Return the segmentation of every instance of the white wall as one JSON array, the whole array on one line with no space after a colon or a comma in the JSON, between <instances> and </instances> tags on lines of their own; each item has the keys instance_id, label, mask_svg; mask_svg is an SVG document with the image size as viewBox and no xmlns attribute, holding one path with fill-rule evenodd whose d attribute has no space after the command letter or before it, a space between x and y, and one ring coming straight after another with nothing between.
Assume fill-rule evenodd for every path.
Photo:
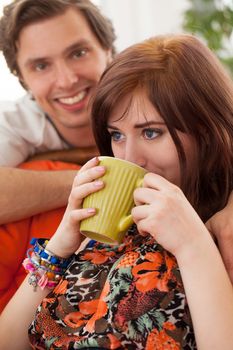
<instances>
[{"instance_id":1,"label":"white wall","mask_svg":"<svg viewBox=\"0 0 233 350\"><path fill-rule=\"evenodd\" d=\"M119 51L136 42L157 34L172 32L181 32L182 14L187 6L187 0L114 0L93 0L112 21L116 31L117 37L116 46ZM24 91L18 82L18 80L9 72L1 53L0 56L0 100L12 100L23 95ZM0 0L0 16L4 6L12 1L10 0Z\"/></svg>"},{"instance_id":2,"label":"white wall","mask_svg":"<svg viewBox=\"0 0 233 350\"><path fill-rule=\"evenodd\" d=\"M110 0L99 0L95 2L98 3L100 7L103 11L112 21L118 37L116 43L117 48L121 50L134 43L154 35L176 32L182 31L182 15L188 4L188 0Z\"/></svg>"}]
</instances>

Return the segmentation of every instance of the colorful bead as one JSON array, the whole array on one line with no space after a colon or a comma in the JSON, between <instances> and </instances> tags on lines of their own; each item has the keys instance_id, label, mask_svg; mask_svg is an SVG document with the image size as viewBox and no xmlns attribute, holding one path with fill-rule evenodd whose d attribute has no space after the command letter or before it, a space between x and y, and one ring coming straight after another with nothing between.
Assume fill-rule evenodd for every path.
<instances>
[{"instance_id":1,"label":"colorful bead","mask_svg":"<svg viewBox=\"0 0 233 350\"><path fill-rule=\"evenodd\" d=\"M58 284L62 277L66 269L73 257L68 258L70 259L65 259L55 256L50 252L45 249L48 242L48 240L33 238L30 243L34 245L34 248L28 249L27 254L27 258L24 260L23 265L25 269L29 274L29 282L33 287L35 291L38 285L42 290L46 287L52 289Z\"/></svg>"}]
</instances>

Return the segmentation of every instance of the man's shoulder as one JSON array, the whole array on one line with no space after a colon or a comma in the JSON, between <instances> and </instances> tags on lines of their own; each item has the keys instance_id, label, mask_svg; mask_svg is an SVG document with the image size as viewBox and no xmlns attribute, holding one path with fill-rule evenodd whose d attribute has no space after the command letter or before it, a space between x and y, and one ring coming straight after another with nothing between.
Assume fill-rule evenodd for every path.
<instances>
[{"instance_id":1,"label":"man's shoulder","mask_svg":"<svg viewBox=\"0 0 233 350\"><path fill-rule=\"evenodd\" d=\"M32 114L35 115L43 117L45 116L43 111L40 108L34 99L28 94L27 94L22 97L15 100L9 101L0 101L0 119L4 117L13 118L15 117L20 118L26 118L30 116L30 118L32 118Z\"/></svg>"}]
</instances>

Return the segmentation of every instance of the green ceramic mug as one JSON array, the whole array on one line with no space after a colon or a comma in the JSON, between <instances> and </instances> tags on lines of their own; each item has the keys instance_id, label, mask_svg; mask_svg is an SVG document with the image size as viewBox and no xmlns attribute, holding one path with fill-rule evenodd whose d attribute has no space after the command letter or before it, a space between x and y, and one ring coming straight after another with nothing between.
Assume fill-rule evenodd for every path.
<instances>
[{"instance_id":1,"label":"green ceramic mug","mask_svg":"<svg viewBox=\"0 0 233 350\"><path fill-rule=\"evenodd\" d=\"M102 178L105 184L105 187L99 191L86 197L83 202L83 208L96 208L97 212L94 216L83 220L80 227L80 231L86 236L97 241L109 244L117 244L121 243L127 230L133 223L131 211L134 206L133 193L136 188L141 186L147 170L133 163L113 157L102 156L97 158L99 158L100 164L106 167L106 172Z\"/></svg>"}]
</instances>

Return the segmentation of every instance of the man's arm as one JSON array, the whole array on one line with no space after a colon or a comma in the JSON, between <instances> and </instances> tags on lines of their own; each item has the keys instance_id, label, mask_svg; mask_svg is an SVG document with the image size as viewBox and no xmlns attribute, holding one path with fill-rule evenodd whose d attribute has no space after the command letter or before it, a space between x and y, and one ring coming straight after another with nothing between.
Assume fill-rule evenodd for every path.
<instances>
[{"instance_id":1,"label":"man's arm","mask_svg":"<svg viewBox=\"0 0 233 350\"><path fill-rule=\"evenodd\" d=\"M227 204L225 208L217 213L207 221L206 225L208 229L216 240L226 268L233 285L233 191L230 196Z\"/></svg>"},{"instance_id":2,"label":"man's arm","mask_svg":"<svg viewBox=\"0 0 233 350\"><path fill-rule=\"evenodd\" d=\"M27 161L36 160L44 160L59 161L78 164L81 165L85 164L87 161L96 156L100 154L99 153L96 146L91 146L89 147L77 148L71 149L52 151L47 151L42 153L36 154L28 159L27 160Z\"/></svg>"},{"instance_id":3,"label":"man's arm","mask_svg":"<svg viewBox=\"0 0 233 350\"><path fill-rule=\"evenodd\" d=\"M75 175L77 174L77 170L51 171L43 171L27 170L3 167L0 167L0 218L0 224L15 221L46 211L61 207L66 205L67 201Z\"/></svg>"}]
</instances>

